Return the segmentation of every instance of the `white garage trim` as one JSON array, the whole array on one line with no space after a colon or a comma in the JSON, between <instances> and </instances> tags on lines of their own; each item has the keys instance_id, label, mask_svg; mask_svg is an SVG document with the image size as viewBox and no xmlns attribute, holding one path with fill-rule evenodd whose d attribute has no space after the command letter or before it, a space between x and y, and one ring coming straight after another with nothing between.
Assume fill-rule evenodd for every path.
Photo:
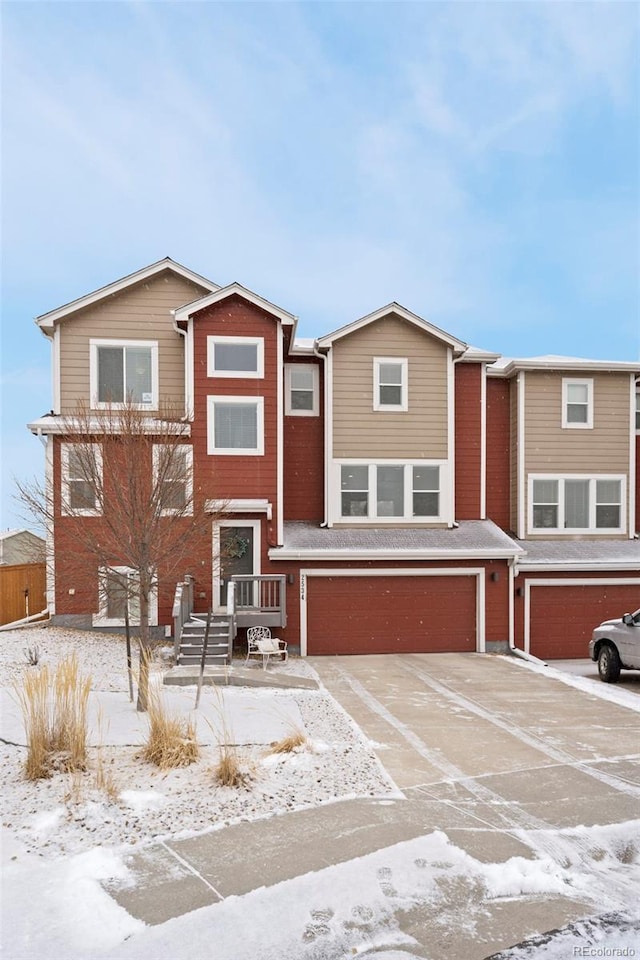
<instances>
[{"instance_id":1,"label":"white garage trim","mask_svg":"<svg viewBox=\"0 0 640 960\"><path fill-rule=\"evenodd\" d=\"M307 619L308 585L307 580L311 577L403 577L476 576L476 652L485 653L485 568L462 568L412 569L403 568L349 569L311 568L300 570L300 656L307 656L307 643L308 623Z\"/></svg>"},{"instance_id":2,"label":"white garage trim","mask_svg":"<svg viewBox=\"0 0 640 960\"><path fill-rule=\"evenodd\" d=\"M532 587L541 586L626 586L640 585L640 578L594 578L546 579L525 580L524 589L524 649L526 653L530 654L530 630L531 598L530 593Z\"/></svg>"}]
</instances>

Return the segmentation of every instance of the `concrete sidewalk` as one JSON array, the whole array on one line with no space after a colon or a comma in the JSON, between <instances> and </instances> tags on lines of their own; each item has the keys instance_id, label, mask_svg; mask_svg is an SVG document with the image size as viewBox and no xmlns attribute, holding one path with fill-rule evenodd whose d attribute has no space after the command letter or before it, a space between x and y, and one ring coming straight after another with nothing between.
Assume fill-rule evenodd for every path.
<instances>
[{"instance_id":1,"label":"concrete sidewalk","mask_svg":"<svg viewBox=\"0 0 640 960\"><path fill-rule=\"evenodd\" d=\"M639 816L637 713L507 663L503 658L471 655L409 655L400 657L323 658L312 661L325 685L375 743L379 757L405 797L351 800L253 822L242 823L194 838L153 845L128 858L137 886L109 891L132 914L153 925L232 895L238 895L356 858L440 829L450 841L484 863L502 862L515 855L530 859L534 854L521 838L529 830L550 833L562 827L623 822ZM568 896L540 896L482 903L473 939L453 929L443 938L441 914L424 905L396 913L399 928L413 936L433 960L478 960L542 931L594 913L594 905ZM475 893L464 887L448 891L447 913L462 916ZM548 856L559 857L559 845L550 838Z\"/></svg>"}]
</instances>

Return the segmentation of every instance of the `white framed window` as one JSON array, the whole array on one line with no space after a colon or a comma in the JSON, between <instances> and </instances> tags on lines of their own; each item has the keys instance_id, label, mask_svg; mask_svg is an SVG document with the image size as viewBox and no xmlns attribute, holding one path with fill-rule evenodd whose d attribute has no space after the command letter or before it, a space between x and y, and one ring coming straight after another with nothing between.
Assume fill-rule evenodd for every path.
<instances>
[{"instance_id":1,"label":"white framed window","mask_svg":"<svg viewBox=\"0 0 640 960\"><path fill-rule=\"evenodd\" d=\"M594 384L593 379L584 379L562 378L562 428L593 429L593 404Z\"/></svg>"},{"instance_id":2,"label":"white framed window","mask_svg":"<svg viewBox=\"0 0 640 960\"><path fill-rule=\"evenodd\" d=\"M61 448L61 513L65 516L101 516L102 483L103 469L101 444L74 443L62 443Z\"/></svg>"},{"instance_id":3,"label":"white framed window","mask_svg":"<svg viewBox=\"0 0 640 960\"><path fill-rule=\"evenodd\" d=\"M264 455L264 397L232 396L208 396L207 401L208 423L208 453L223 455Z\"/></svg>"},{"instance_id":4,"label":"white framed window","mask_svg":"<svg viewBox=\"0 0 640 960\"><path fill-rule=\"evenodd\" d=\"M207 336L207 373L208 377L260 379L264 378L264 338L220 336Z\"/></svg>"},{"instance_id":5,"label":"white framed window","mask_svg":"<svg viewBox=\"0 0 640 960\"><path fill-rule=\"evenodd\" d=\"M626 480L624 476L538 475L529 477L529 532L582 533L605 534L624 533L625 523L624 506L626 493Z\"/></svg>"},{"instance_id":6,"label":"white framed window","mask_svg":"<svg viewBox=\"0 0 640 960\"><path fill-rule=\"evenodd\" d=\"M319 374L317 364L285 364L285 414L289 416L319 416Z\"/></svg>"},{"instance_id":7,"label":"white framed window","mask_svg":"<svg viewBox=\"0 0 640 960\"><path fill-rule=\"evenodd\" d=\"M373 359L373 410L378 411L408 411L408 360L404 358L382 358L378 357Z\"/></svg>"},{"instance_id":8,"label":"white framed window","mask_svg":"<svg viewBox=\"0 0 640 960\"><path fill-rule=\"evenodd\" d=\"M339 462L339 474L340 502L338 515L341 519L358 518L387 522L438 521L442 520L443 499L441 485L443 473L442 464L426 463L383 463Z\"/></svg>"},{"instance_id":9,"label":"white framed window","mask_svg":"<svg viewBox=\"0 0 640 960\"><path fill-rule=\"evenodd\" d=\"M635 397L635 426L636 432L640 432L640 390L637 390Z\"/></svg>"},{"instance_id":10,"label":"white framed window","mask_svg":"<svg viewBox=\"0 0 640 960\"><path fill-rule=\"evenodd\" d=\"M193 448L186 444L156 444L153 449L154 475L159 495L161 515L193 515Z\"/></svg>"},{"instance_id":11,"label":"white framed window","mask_svg":"<svg viewBox=\"0 0 640 960\"><path fill-rule=\"evenodd\" d=\"M125 626L125 609L128 614L129 625L138 626L140 622L139 572L127 566L115 565L100 568L98 572L99 584L99 612L92 617L93 625L108 626ZM153 587L149 599L149 625L157 625L158 615L157 588Z\"/></svg>"},{"instance_id":12,"label":"white framed window","mask_svg":"<svg viewBox=\"0 0 640 960\"><path fill-rule=\"evenodd\" d=\"M101 409L111 405L116 406L130 401L142 408L157 409L159 392L158 377L158 341L110 340L90 340L90 386L91 404L94 409Z\"/></svg>"}]
</instances>

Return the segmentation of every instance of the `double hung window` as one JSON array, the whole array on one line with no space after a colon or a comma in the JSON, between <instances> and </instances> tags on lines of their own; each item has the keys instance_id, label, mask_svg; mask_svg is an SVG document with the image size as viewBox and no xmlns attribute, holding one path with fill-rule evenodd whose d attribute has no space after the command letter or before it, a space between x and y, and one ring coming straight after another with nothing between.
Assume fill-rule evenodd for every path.
<instances>
[{"instance_id":1,"label":"double hung window","mask_svg":"<svg viewBox=\"0 0 640 960\"><path fill-rule=\"evenodd\" d=\"M191 446L183 444L164 444L154 446L154 466L161 515L188 515L193 513L192 495L193 487L192 473L193 459L193 450Z\"/></svg>"},{"instance_id":2,"label":"double hung window","mask_svg":"<svg viewBox=\"0 0 640 960\"><path fill-rule=\"evenodd\" d=\"M408 360L404 358L374 358L373 381L373 410L378 411L408 411Z\"/></svg>"},{"instance_id":3,"label":"double hung window","mask_svg":"<svg viewBox=\"0 0 640 960\"><path fill-rule=\"evenodd\" d=\"M318 392L318 366L314 364L304 364L286 364L285 369L285 384L286 396L285 413L290 416L317 416L319 411Z\"/></svg>"},{"instance_id":4,"label":"double hung window","mask_svg":"<svg viewBox=\"0 0 640 960\"><path fill-rule=\"evenodd\" d=\"M562 382L562 428L576 428L589 429L593 427L593 379L587 379L583 380L564 378Z\"/></svg>"},{"instance_id":5,"label":"double hung window","mask_svg":"<svg viewBox=\"0 0 640 960\"><path fill-rule=\"evenodd\" d=\"M92 340L90 346L90 389L92 406L97 409L112 405L132 403L144 408L155 409L158 404L158 343L151 341L134 341Z\"/></svg>"},{"instance_id":6,"label":"double hung window","mask_svg":"<svg viewBox=\"0 0 640 960\"><path fill-rule=\"evenodd\" d=\"M100 445L91 443L64 443L61 449L61 513L67 516L98 516L101 512L102 476L102 454Z\"/></svg>"}]
</instances>

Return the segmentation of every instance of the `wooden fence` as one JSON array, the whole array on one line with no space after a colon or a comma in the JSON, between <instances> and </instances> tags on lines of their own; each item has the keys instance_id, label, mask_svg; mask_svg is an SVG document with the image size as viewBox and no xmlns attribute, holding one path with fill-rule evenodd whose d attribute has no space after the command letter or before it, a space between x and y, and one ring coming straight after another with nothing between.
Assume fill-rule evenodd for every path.
<instances>
[{"instance_id":1,"label":"wooden fence","mask_svg":"<svg viewBox=\"0 0 640 960\"><path fill-rule=\"evenodd\" d=\"M47 607L46 592L46 563L34 563L17 565L0 566L0 625L13 622L42 611Z\"/></svg>"}]
</instances>

